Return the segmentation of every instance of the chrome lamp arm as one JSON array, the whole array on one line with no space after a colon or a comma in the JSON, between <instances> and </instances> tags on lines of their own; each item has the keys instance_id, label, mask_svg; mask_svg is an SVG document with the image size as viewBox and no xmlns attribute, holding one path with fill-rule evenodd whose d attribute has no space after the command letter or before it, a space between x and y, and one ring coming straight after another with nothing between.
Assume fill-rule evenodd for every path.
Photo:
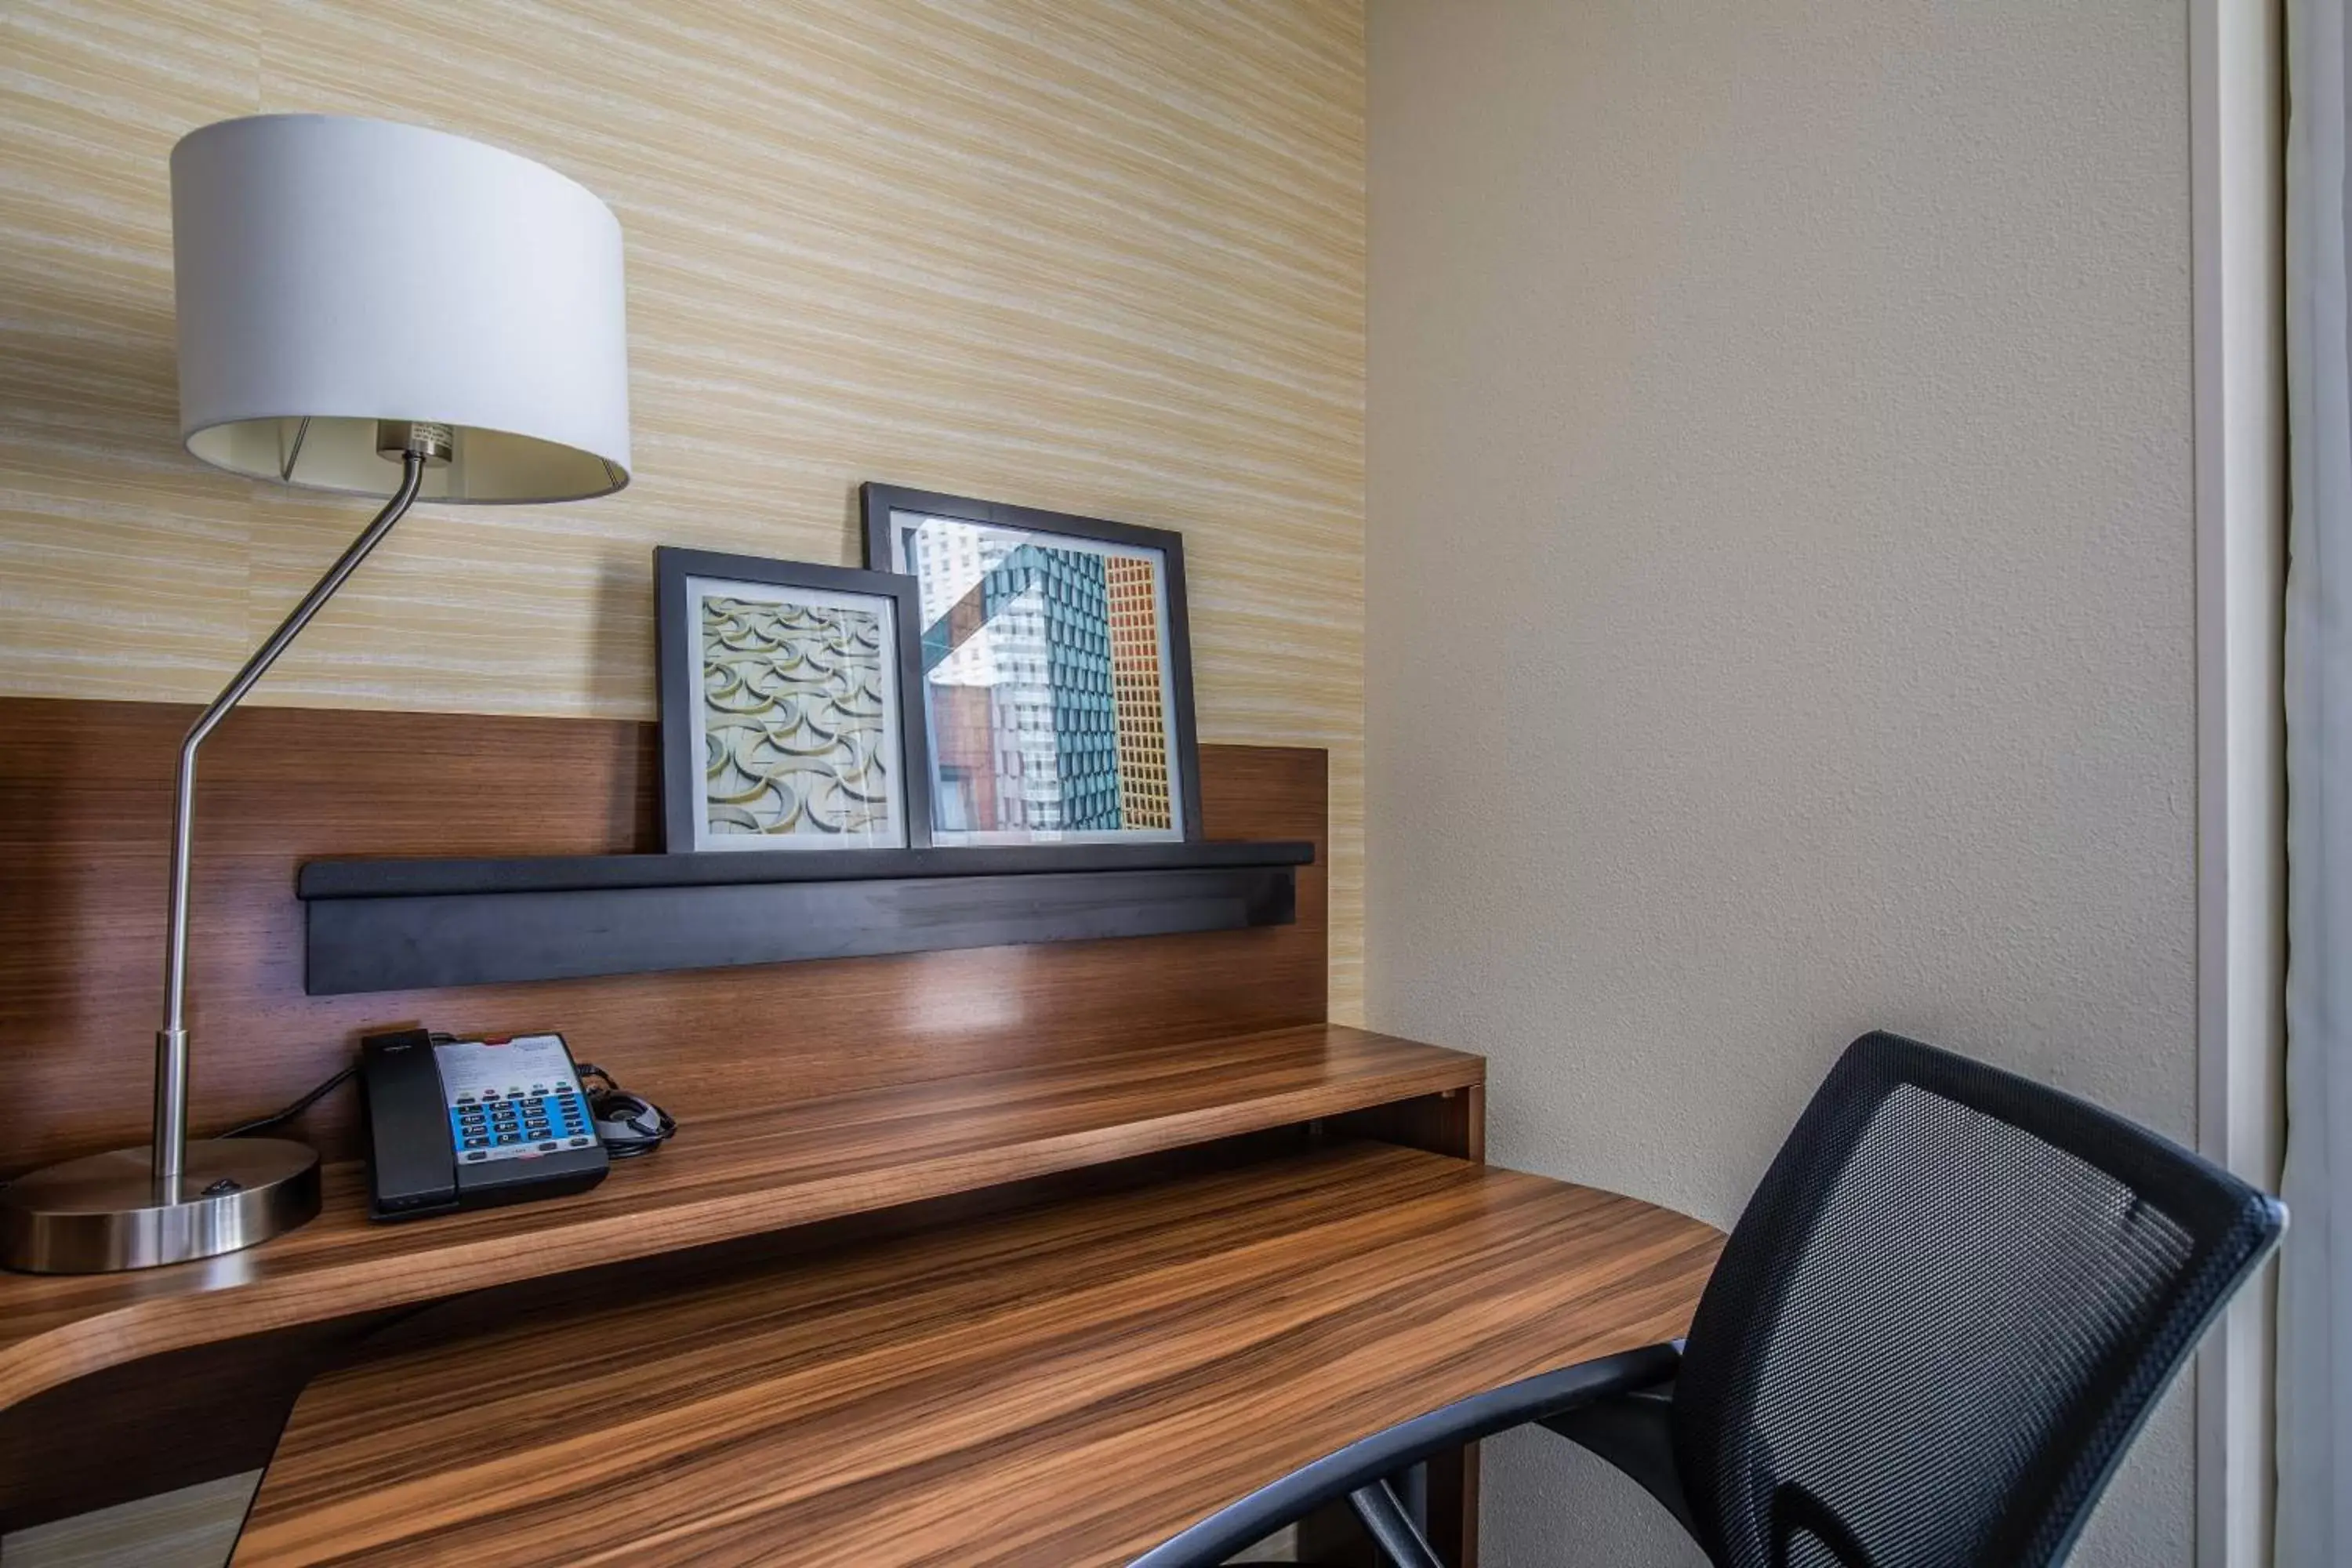
<instances>
[{"instance_id":1,"label":"chrome lamp arm","mask_svg":"<svg viewBox=\"0 0 2352 1568\"><path fill-rule=\"evenodd\" d=\"M394 494L191 726L178 750L173 803L163 1024L157 1034L151 1143L69 1160L0 1184L0 1268L39 1273L110 1272L209 1258L283 1234L316 1216L321 1204L318 1153L302 1142L263 1136L189 1140L186 1128L190 1060L185 1009L195 772L203 743L417 500L427 467L451 460L456 441L449 425L378 420L375 439L378 455L401 463L402 479Z\"/></svg>"},{"instance_id":2,"label":"chrome lamp arm","mask_svg":"<svg viewBox=\"0 0 2352 1568\"><path fill-rule=\"evenodd\" d=\"M429 457L446 454L446 426L412 426L398 449L404 466L401 485L376 517L332 564L191 726L180 746L175 774L163 1022L157 1033L152 1152L153 1174L160 1196L168 1201L184 1173L189 1053L184 1011L195 768L198 750L209 734L254 687L308 624L398 522L416 499Z\"/></svg>"}]
</instances>

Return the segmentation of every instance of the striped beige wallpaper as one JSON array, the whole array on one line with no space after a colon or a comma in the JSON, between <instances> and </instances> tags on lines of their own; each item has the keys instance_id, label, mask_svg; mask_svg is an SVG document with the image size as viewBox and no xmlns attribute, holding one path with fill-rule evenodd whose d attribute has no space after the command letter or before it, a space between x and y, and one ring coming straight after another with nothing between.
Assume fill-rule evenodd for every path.
<instances>
[{"instance_id":1,"label":"striped beige wallpaper","mask_svg":"<svg viewBox=\"0 0 2352 1568\"><path fill-rule=\"evenodd\" d=\"M7 0L0 28L0 690L106 698L203 699L356 528L362 508L253 486L201 469L175 442L166 151L193 126L254 110L352 111L431 125L501 143L574 174L613 204L627 231L637 483L613 500L530 510L419 512L393 537L261 690L278 703L644 717L654 711L648 550L656 541L818 561L855 561L852 491L866 477L1183 530L1189 548L1202 738L1322 745L1332 751L1334 1012L1359 1011L1362 764L1363 21L1359 0Z\"/></svg>"}]
</instances>

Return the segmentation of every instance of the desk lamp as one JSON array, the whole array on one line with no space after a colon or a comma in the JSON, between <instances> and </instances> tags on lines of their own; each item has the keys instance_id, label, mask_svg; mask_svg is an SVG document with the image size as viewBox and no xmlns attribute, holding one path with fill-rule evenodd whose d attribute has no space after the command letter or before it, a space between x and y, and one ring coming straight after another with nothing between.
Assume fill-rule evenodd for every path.
<instances>
[{"instance_id":1,"label":"desk lamp","mask_svg":"<svg viewBox=\"0 0 2352 1568\"><path fill-rule=\"evenodd\" d=\"M190 1049L184 1011L194 772L198 747L415 502L521 503L580 500L621 490L630 464L621 228L611 211L587 189L536 163L463 138L415 127L339 116L268 115L214 123L183 138L171 155L182 436L190 453L221 469L289 486L391 499L187 731L176 768L162 1026L157 1034L152 1143L49 1166L0 1188L0 1266L44 1273L108 1272L205 1258L250 1246L307 1222L320 1208L317 1152L276 1138L186 1139Z\"/></svg>"}]
</instances>

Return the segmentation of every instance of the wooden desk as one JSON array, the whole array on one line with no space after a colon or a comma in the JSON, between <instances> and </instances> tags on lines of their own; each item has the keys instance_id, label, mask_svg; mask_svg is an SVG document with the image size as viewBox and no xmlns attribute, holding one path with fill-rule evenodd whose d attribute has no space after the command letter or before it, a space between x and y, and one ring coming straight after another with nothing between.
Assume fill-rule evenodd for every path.
<instances>
[{"instance_id":1,"label":"wooden desk","mask_svg":"<svg viewBox=\"0 0 2352 1568\"><path fill-rule=\"evenodd\" d=\"M235 1563L276 1564L904 1563L1117 1564L1305 1462L1460 1395L1683 1333L1722 1238L1697 1222L1622 1197L1379 1143L1339 1143L1243 1166L776 1261L725 1259L618 1304L613 1290L561 1288L435 1309L380 1337L366 1362L320 1379L302 1396L261 1489Z\"/></svg>"}]
</instances>

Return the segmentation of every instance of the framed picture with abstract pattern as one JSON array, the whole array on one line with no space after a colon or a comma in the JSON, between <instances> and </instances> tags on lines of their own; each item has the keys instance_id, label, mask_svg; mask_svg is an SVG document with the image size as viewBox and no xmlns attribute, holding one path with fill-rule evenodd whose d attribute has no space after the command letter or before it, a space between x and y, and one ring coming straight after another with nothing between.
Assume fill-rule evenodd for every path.
<instances>
[{"instance_id":1,"label":"framed picture with abstract pattern","mask_svg":"<svg viewBox=\"0 0 2352 1568\"><path fill-rule=\"evenodd\" d=\"M927 741L932 843L942 846L1171 841L1202 837L1182 542L1180 533L871 482L861 487L866 566L914 581L920 715Z\"/></svg>"},{"instance_id":2,"label":"framed picture with abstract pattern","mask_svg":"<svg viewBox=\"0 0 2352 1568\"><path fill-rule=\"evenodd\" d=\"M816 564L665 548L656 550L665 843L668 851L801 850L915 847L931 842L925 735L918 700L917 586L908 577Z\"/></svg>"}]
</instances>

